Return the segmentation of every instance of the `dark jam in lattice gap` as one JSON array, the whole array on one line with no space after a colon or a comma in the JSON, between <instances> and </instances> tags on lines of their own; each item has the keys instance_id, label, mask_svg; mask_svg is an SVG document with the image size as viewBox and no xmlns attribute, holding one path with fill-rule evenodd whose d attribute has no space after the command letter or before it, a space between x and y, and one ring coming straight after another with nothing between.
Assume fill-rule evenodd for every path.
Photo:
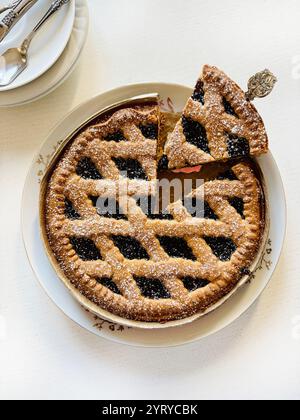
<instances>
[{"instance_id":1,"label":"dark jam in lattice gap","mask_svg":"<svg viewBox=\"0 0 300 420\"><path fill-rule=\"evenodd\" d=\"M126 139L122 131L117 131L115 132L110 134L103 139L105 141L112 141L117 142L126 141Z\"/></svg>"},{"instance_id":2,"label":"dark jam in lattice gap","mask_svg":"<svg viewBox=\"0 0 300 420\"><path fill-rule=\"evenodd\" d=\"M77 175L85 179L92 179L97 180L102 179L102 175L101 175L96 167L95 163L93 162L91 158L87 157L84 157L79 161L77 165L76 170Z\"/></svg>"},{"instance_id":3,"label":"dark jam in lattice gap","mask_svg":"<svg viewBox=\"0 0 300 420\"><path fill-rule=\"evenodd\" d=\"M243 219L245 218L244 213L244 202L242 198L236 197L232 197L234 198L229 198L228 200L231 206L234 207L237 212Z\"/></svg>"},{"instance_id":4,"label":"dark jam in lattice gap","mask_svg":"<svg viewBox=\"0 0 300 420\"><path fill-rule=\"evenodd\" d=\"M87 261L98 260L102 259L101 255L98 249L95 244L92 240L87 238L71 237L70 242L78 256L84 261Z\"/></svg>"},{"instance_id":5,"label":"dark jam in lattice gap","mask_svg":"<svg viewBox=\"0 0 300 420\"><path fill-rule=\"evenodd\" d=\"M228 153L230 157L245 157L249 156L250 152L250 148L249 143L246 138L240 137L239 137L229 134L228 135L227 145L228 149Z\"/></svg>"},{"instance_id":6,"label":"dark jam in lattice gap","mask_svg":"<svg viewBox=\"0 0 300 420\"><path fill-rule=\"evenodd\" d=\"M144 137L148 139L154 140L158 139L158 125L156 124L147 124L143 125L140 125L139 128L141 131Z\"/></svg>"},{"instance_id":7,"label":"dark jam in lattice gap","mask_svg":"<svg viewBox=\"0 0 300 420\"><path fill-rule=\"evenodd\" d=\"M158 237L158 238L162 247L169 256L173 258L182 258L194 261L196 260L196 258L193 253L192 249L190 248L185 240L181 238L164 236L163 236Z\"/></svg>"},{"instance_id":8,"label":"dark jam in lattice gap","mask_svg":"<svg viewBox=\"0 0 300 420\"><path fill-rule=\"evenodd\" d=\"M143 168L139 162L139 161L133 159L113 158L112 159L116 165L120 172L124 172L129 179L135 179L148 180L148 178Z\"/></svg>"},{"instance_id":9,"label":"dark jam in lattice gap","mask_svg":"<svg viewBox=\"0 0 300 420\"><path fill-rule=\"evenodd\" d=\"M207 153L210 154L210 153L207 136L205 127L201 124L199 122L195 121L190 118L183 116L182 118L182 122L183 130L186 140L191 144L197 147Z\"/></svg>"},{"instance_id":10,"label":"dark jam in lattice gap","mask_svg":"<svg viewBox=\"0 0 300 420\"><path fill-rule=\"evenodd\" d=\"M223 104L225 112L230 115L234 116L238 118L238 117L230 103L224 98L223 99Z\"/></svg>"},{"instance_id":11,"label":"dark jam in lattice gap","mask_svg":"<svg viewBox=\"0 0 300 420\"><path fill-rule=\"evenodd\" d=\"M204 237L203 239L205 240L212 250L215 255L222 261L228 261L230 260L232 255L235 251L236 250L236 246L232 240L231 238L221 237Z\"/></svg>"},{"instance_id":12,"label":"dark jam in lattice gap","mask_svg":"<svg viewBox=\"0 0 300 420\"><path fill-rule=\"evenodd\" d=\"M167 156L165 155L163 155L160 159L158 163L158 170L166 170L168 169L169 161Z\"/></svg>"},{"instance_id":13,"label":"dark jam in lattice gap","mask_svg":"<svg viewBox=\"0 0 300 420\"><path fill-rule=\"evenodd\" d=\"M144 259L149 260L149 256L147 252L143 246L142 247L141 243L134 238L128 236L114 235L111 237L114 243L114 244L125 258L130 260L137 259Z\"/></svg>"},{"instance_id":14,"label":"dark jam in lattice gap","mask_svg":"<svg viewBox=\"0 0 300 420\"><path fill-rule=\"evenodd\" d=\"M69 199L65 198L65 213L66 217L72 220L76 220L81 218L80 214L76 211L74 207L72 202Z\"/></svg>"},{"instance_id":15,"label":"dark jam in lattice gap","mask_svg":"<svg viewBox=\"0 0 300 420\"><path fill-rule=\"evenodd\" d=\"M188 276L181 279L181 280L183 283L185 288L191 292L192 292L198 289L206 287L210 282L204 279L195 278L190 276Z\"/></svg>"},{"instance_id":16,"label":"dark jam in lattice gap","mask_svg":"<svg viewBox=\"0 0 300 420\"><path fill-rule=\"evenodd\" d=\"M134 278L143 296L150 299L166 299L171 298L171 296L160 280L156 279L152 279L144 277L137 277L135 276Z\"/></svg>"},{"instance_id":17,"label":"dark jam in lattice gap","mask_svg":"<svg viewBox=\"0 0 300 420\"><path fill-rule=\"evenodd\" d=\"M198 81L193 94L192 97L192 99L199 102L203 105L204 105L204 96L205 94L204 89L204 85L203 81L199 80Z\"/></svg>"},{"instance_id":18,"label":"dark jam in lattice gap","mask_svg":"<svg viewBox=\"0 0 300 420\"><path fill-rule=\"evenodd\" d=\"M105 277L101 278L98 278L96 279L98 283L104 286L110 290L114 293L117 294L121 294L121 293L119 289L116 284L116 283L113 282L112 279Z\"/></svg>"}]
</instances>

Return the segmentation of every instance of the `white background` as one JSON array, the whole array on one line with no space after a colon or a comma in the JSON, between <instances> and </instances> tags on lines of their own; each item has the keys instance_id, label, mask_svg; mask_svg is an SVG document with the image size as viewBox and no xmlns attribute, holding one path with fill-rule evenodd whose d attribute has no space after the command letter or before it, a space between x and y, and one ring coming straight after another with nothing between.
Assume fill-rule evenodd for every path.
<instances>
[{"instance_id":1,"label":"white background","mask_svg":"<svg viewBox=\"0 0 300 420\"><path fill-rule=\"evenodd\" d=\"M19 108L0 110L0 398L36 398L155 399L300 398L300 276L299 271L300 249L300 199L299 194L300 170L300 0L89 0L91 24L87 45L77 70L64 85L45 99ZM166 81L193 85L204 63L214 64L223 69L244 88L250 75L268 66L280 80L271 97L255 102L266 123L272 150L282 173L288 200L288 232L284 251L278 268L268 288L256 304L240 319L220 333L191 345L170 349L150 349L132 348L112 343L86 332L69 320L53 305L35 280L25 256L20 231L20 200L26 173L35 152L53 125L75 106L98 93L128 83L142 81Z\"/></svg>"}]
</instances>

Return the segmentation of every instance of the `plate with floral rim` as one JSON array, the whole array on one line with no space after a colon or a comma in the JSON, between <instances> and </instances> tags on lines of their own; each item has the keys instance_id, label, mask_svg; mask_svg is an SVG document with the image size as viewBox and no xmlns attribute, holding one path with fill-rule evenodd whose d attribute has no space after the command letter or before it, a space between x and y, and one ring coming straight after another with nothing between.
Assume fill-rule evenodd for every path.
<instances>
[{"instance_id":1,"label":"plate with floral rim","mask_svg":"<svg viewBox=\"0 0 300 420\"><path fill-rule=\"evenodd\" d=\"M22 203L22 231L24 243L29 261L34 272L41 285L52 300L68 317L87 330L101 337L117 342L134 346L153 347L169 347L193 342L217 332L229 325L243 314L256 300L268 284L279 260L284 240L286 227L286 206L284 190L280 174L271 152L257 159L258 163L263 174L268 198L270 225L267 240L259 261L254 271L250 273L248 282L237 290L222 306L210 313L188 324L155 331L137 328L131 328L101 319L86 310L76 301L58 278L47 257L40 237L39 218L39 202L40 182L51 159L65 138L78 127L101 109L135 96L143 95L155 92L159 93L162 107L168 111L177 112L182 110L187 98L191 93L191 88L184 86L166 83L143 83L121 87L104 93L93 98L76 108L57 125L42 145L29 170L24 187Z\"/></svg>"}]
</instances>

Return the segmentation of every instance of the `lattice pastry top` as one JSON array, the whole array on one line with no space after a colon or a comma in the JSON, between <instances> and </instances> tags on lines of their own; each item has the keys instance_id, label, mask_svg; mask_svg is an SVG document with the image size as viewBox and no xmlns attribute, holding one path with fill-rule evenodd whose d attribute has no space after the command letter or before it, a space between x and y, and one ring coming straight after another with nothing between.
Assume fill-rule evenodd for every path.
<instances>
[{"instance_id":1,"label":"lattice pastry top","mask_svg":"<svg viewBox=\"0 0 300 420\"><path fill-rule=\"evenodd\" d=\"M259 182L249 163L238 163L225 173L193 190L186 199L191 202L202 202L204 206L203 214L195 216L185 202L178 201L170 205L167 214L146 214L135 197L152 195L151 185L156 181L156 152L159 117L159 109L155 106L141 106L134 109L121 109L103 121L89 127L76 138L60 158L50 178L47 188L45 202L45 222L49 244L64 276L86 297L100 307L124 318L140 321L161 322L184 318L209 308L232 290L255 258L261 238L262 224L261 191ZM116 209L126 208L125 215L120 212L99 214L97 206L97 198L114 199L117 181L118 185ZM122 193L122 188L126 183L127 189L126 195ZM121 173L127 169L127 178Z\"/></svg>"},{"instance_id":2,"label":"lattice pastry top","mask_svg":"<svg viewBox=\"0 0 300 420\"><path fill-rule=\"evenodd\" d=\"M255 108L240 87L221 71L215 67L205 65L192 96L188 101L184 109L182 117L169 137L166 143L164 153L168 160L168 168L175 168L206 163L235 157L256 156L268 151L268 140L263 121Z\"/></svg>"}]
</instances>

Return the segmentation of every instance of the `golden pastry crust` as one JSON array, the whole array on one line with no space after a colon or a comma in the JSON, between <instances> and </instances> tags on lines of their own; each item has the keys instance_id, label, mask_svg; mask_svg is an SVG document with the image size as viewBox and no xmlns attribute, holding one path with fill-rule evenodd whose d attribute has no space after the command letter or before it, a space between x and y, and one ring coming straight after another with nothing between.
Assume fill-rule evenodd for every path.
<instances>
[{"instance_id":1,"label":"golden pastry crust","mask_svg":"<svg viewBox=\"0 0 300 420\"><path fill-rule=\"evenodd\" d=\"M168 137L169 133L173 132L174 129L181 117L181 113L161 112L160 115L160 126L158 143L157 150L157 159L158 163L159 163L164 153L164 147Z\"/></svg>"},{"instance_id":2,"label":"golden pastry crust","mask_svg":"<svg viewBox=\"0 0 300 420\"><path fill-rule=\"evenodd\" d=\"M192 192L190 197L205 200L216 215L218 220L192 217L180 200L169 207L173 220L149 219L136 202L134 195L149 195L149 187L157 179L156 166L157 141L145 137L140 130L141 124L159 124L159 110L157 106L134 109L122 109L113 114L109 119L89 127L77 137L59 160L49 180L45 201L45 223L50 247L66 279L91 301L100 307L114 314L131 320L151 322L163 322L185 318L205 310L217 302L234 288L257 254L263 228L262 223L261 186L249 163L237 163L232 168L235 179L218 179L207 182ZM148 179L122 179L128 187L128 193L122 197L127 206L126 219L119 220L100 216L90 198L102 195L106 197L114 196L116 183L121 174L113 158L134 159L140 163ZM118 236L133 238L143 247L149 258L126 259L112 238ZM195 258L171 257L159 241L161 237L179 238L185 241ZM159 280L170 297L160 299L145 297L138 285L137 278ZM99 253L100 258L91 260L81 259L72 244L73 237L90 239ZM230 252L229 258L219 259L206 238L226 238L236 245ZM76 173L77 164L84 158L90 158L101 175L101 179L86 179ZM184 280L188 278L205 280L205 286L192 291L185 287ZM80 217L74 220L67 217L65 209L66 198ZM230 203L230 198L237 198L243 201L243 216ZM117 288L118 294L101 283L101 279L110 279ZM116 132L121 132L124 137L121 141L104 140ZM118 191L119 198L123 192Z\"/></svg>"},{"instance_id":3,"label":"golden pastry crust","mask_svg":"<svg viewBox=\"0 0 300 420\"><path fill-rule=\"evenodd\" d=\"M231 157L240 157L248 155L255 156L268 152L268 140L263 121L252 103L247 99L245 94L240 87L221 71L215 67L205 65L201 76L197 83L195 92L186 105L183 112L183 116L169 136L165 146L164 152L168 159L170 168L178 168L190 165L194 166L220 160L226 160ZM205 132L204 137L207 144L203 147L195 141L189 142L184 127L184 123L187 119L202 126ZM201 95L196 91L201 88ZM230 111L226 109L229 105ZM224 106L224 99L227 104Z\"/></svg>"}]
</instances>

